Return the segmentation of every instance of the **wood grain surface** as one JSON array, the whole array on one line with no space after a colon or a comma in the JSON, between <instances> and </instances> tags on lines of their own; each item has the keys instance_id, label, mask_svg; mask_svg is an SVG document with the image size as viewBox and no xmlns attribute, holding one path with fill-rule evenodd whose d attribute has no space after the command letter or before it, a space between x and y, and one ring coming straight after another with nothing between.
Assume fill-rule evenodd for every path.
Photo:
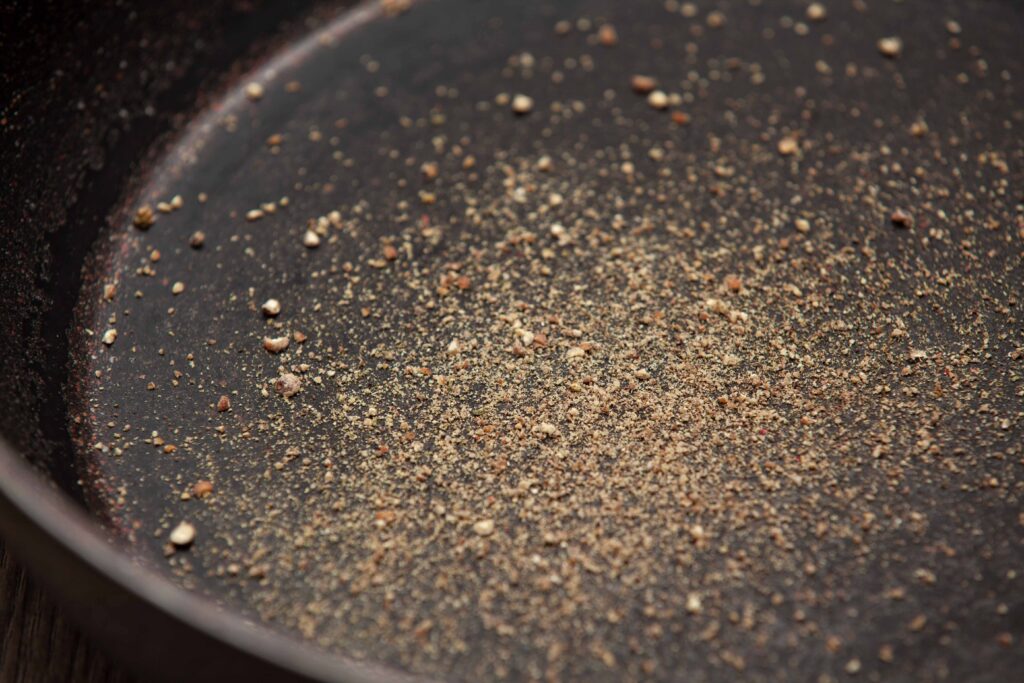
<instances>
[{"instance_id":1,"label":"wood grain surface","mask_svg":"<svg viewBox=\"0 0 1024 683\"><path fill-rule=\"evenodd\" d=\"M0 683L128 683L130 679L99 652L75 626L67 622L59 610L49 599L45 593L16 563L8 554L0 541Z\"/></svg>"}]
</instances>

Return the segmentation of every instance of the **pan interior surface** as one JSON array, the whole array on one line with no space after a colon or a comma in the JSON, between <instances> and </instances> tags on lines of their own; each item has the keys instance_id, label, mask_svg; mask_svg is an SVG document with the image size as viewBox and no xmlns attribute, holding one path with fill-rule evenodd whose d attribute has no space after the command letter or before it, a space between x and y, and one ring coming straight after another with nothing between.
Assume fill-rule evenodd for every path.
<instances>
[{"instance_id":1,"label":"pan interior surface","mask_svg":"<svg viewBox=\"0 0 1024 683\"><path fill-rule=\"evenodd\" d=\"M785 678L794 671L893 678L971 678L980 661L997 677L1021 666L1022 597L1022 284L1021 8L1012 2L860 3L746 2L433 2L364 6L275 57L195 121L126 199L118 224L96 248L96 267L80 301L71 424L91 507L132 556L236 612L336 652L443 679L675 679Z\"/></svg>"}]
</instances>

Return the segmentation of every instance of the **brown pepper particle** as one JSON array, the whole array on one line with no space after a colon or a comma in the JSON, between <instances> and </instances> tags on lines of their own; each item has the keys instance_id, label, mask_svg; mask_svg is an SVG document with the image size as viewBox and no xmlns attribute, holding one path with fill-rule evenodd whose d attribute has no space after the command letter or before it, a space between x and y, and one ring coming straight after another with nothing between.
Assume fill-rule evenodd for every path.
<instances>
[{"instance_id":1,"label":"brown pepper particle","mask_svg":"<svg viewBox=\"0 0 1024 683\"><path fill-rule=\"evenodd\" d=\"M800 149L797 141L794 137L787 136L779 140L777 147L779 154L785 156L789 156L794 154Z\"/></svg>"},{"instance_id":2,"label":"brown pepper particle","mask_svg":"<svg viewBox=\"0 0 1024 683\"><path fill-rule=\"evenodd\" d=\"M631 77L630 85L633 91L639 94L647 94L652 92L657 86L657 81L652 77L641 75L635 75Z\"/></svg>"},{"instance_id":3,"label":"brown pepper particle","mask_svg":"<svg viewBox=\"0 0 1024 683\"><path fill-rule=\"evenodd\" d=\"M274 338L268 337L263 337L263 346L265 350L271 353L280 353L287 349L290 341L288 336L283 336Z\"/></svg>"},{"instance_id":4,"label":"brown pepper particle","mask_svg":"<svg viewBox=\"0 0 1024 683\"><path fill-rule=\"evenodd\" d=\"M153 209L148 205L142 205L136 212L133 219L133 225L140 230L146 230L152 226L155 222L155 215Z\"/></svg>"},{"instance_id":5,"label":"brown pepper particle","mask_svg":"<svg viewBox=\"0 0 1024 683\"><path fill-rule=\"evenodd\" d=\"M299 377L292 373L284 373L275 380L274 385L275 391L280 395L288 399L298 393L301 387L301 381Z\"/></svg>"},{"instance_id":6,"label":"brown pepper particle","mask_svg":"<svg viewBox=\"0 0 1024 683\"><path fill-rule=\"evenodd\" d=\"M439 174L439 165L435 162L426 162L421 165L421 173L424 179L429 182L437 178Z\"/></svg>"},{"instance_id":7,"label":"brown pepper particle","mask_svg":"<svg viewBox=\"0 0 1024 683\"><path fill-rule=\"evenodd\" d=\"M212 482L205 480L200 480L193 486L193 490L192 492L195 497L201 499L210 495L214 489Z\"/></svg>"},{"instance_id":8,"label":"brown pepper particle","mask_svg":"<svg viewBox=\"0 0 1024 683\"><path fill-rule=\"evenodd\" d=\"M902 209L896 209L891 214L890 219L893 225L899 228L908 228L912 226L913 222L913 217L907 212Z\"/></svg>"},{"instance_id":9,"label":"brown pepper particle","mask_svg":"<svg viewBox=\"0 0 1024 683\"><path fill-rule=\"evenodd\" d=\"M617 32L614 26L610 24L603 24L598 31L598 39L601 46L610 47L617 45L619 40Z\"/></svg>"}]
</instances>

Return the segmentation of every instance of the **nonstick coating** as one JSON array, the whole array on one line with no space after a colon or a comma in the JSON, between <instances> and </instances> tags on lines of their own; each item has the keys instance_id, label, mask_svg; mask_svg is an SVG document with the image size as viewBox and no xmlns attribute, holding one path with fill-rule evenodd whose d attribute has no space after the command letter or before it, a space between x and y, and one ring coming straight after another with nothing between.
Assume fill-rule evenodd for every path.
<instances>
[{"instance_id":1,"label":"nonstick coating","mask_svg":"<svg viewBox=\"0 0 1024 683\"><path fill-rule=\"evenodd\" d=\"M164 345L177 352L161 324L168 305L179 307L173 331L190 351L207 339L232 339L252 311L222 316L224 292L260 282L265 268L212 251L218 235L211 218L259 204L275 182L274 174L304 163L302 147L288 143L270 158L263 141L299 116L322 117L336 104L310 95L298 116L281 96L267 97L255 108L236 87L255 60L309 29L329 25L330 10L305 23L285 20L310 13L310 9L206 3L182 12L145 7L105 14L80 8L81 18L56 25L83 38L62 54L38 27L53 25L45 10L20 12L22 41L16 41L28 75L8 89L19 94L5 113L2 175L4 256L0 290L0 328L11 341L0 358L10 401L0 420L3 435L53 486L43 490L7 452L0 463L4 530L19 551L67 596L86 621L107 622L98 628L138 666L150 670L167 646L151 648L133 638L134 624L145 620L178 651L177 670L222 681L246 670L327 679L384 678L387 672L311 652L289 638L242 626L241 620L186 597L159 575L166 538L149 533L170 526L167 499L204 473L203 463L179 456L146 460L144 473L93 449L107 421L173 425L184 433L209 429L209 403L230 386L213 389L202 405L154 402L144 380L114 373L97 378L95 370L110 370L96 341L107 312L99 303L103 285L152 247L189 265L187 301L164 299L125 323L115 349ZM902 126L922 113L936 130L956 130L958 113L942 99L959 97L930 77L928 51L940 52L947 37L936 16L956 16L996 65L986 78L970 79L964 90L991 103L985 123L1007 120L1022 126L1020 93L1000 81L1000 68L1011 70L1016 84L1024 57L1019 41L1023 13L1010 2L915 4L879 4L866 19L848 6L830 7L829 28L848 52L833 59L837 73L853 58L888 68L873 40L898 32L909 46L897 64L899 91L886 111L832 128L837 147L871 136L885 115ZM993 681L1019 665L1024 604L1008 573L1021 570L1020 526L1011 504L987 506L970 496L920 487L906 489L925 508L939 511L947 494L961 512L946 518L951 526L973 513L983 534L1001 534L986 551L995 555L976 566L971 541L953 542L955 581L983 574L1010 611L1002 627L987 617L978 621L978 632L938 656L927 646L901 653L936 677L947 673ZM773 61L781 44L792 81L777 87L795 89L815 77L813 38L793 38L763 49L755 42L742 48L744 62ZM152 232L141 233L130 225L136 206L178 191L192 198L203 190L212 195L211 208L159 218ZM983 232L981 246L1000 255L991 259L995 295L1020 283L1020 244ZM338 78L322 61L304 70L317 43L279 53L274 69L294 69L313 92ZM982 372L996 383L1019 374L1020 323L993 344L993 358ZM890 612L886 619L901 624L948 599L956 616L999 603L990 593L961 600L928 592L920 603ZM299 297L310 256L300 249L273 262L281 289ZM325 32L355 56L373 47L374 33L359 33L366 15L331 25ZM201 357L203 379L232 376L237 363L247 367L259 347ZM418 53L387 54L421 79L407 89L428 101L434 75ZM456 20L434 59L449 66L472 62ZM505 148L540 131L512 116L494 127L492 146ZM1003 145L1014 180L1020 181L1020 133L1013 130L986 130L984 136ZM722 2L731 20L756 30L767 3ZM237 606L240 593L199 570L192 586ZM695 122L678 135L681 146L714 132L727 136L733 121ZM1020 390L991 395L989 412L1018 416L1012 434L1019 434ZM791 664L842 674L843 660L806 652L792 655ZM459 95L471 101L492 99L500 86L463 76ZM493 31L486 47L513 54L535 36ZM163 277L125 284L121 308L137 287L154 300L171 286ZM1009 465L992 460L990 474L1017 481L1021 452L999 440L1012 456ZM844 86L839 75L828 97L879 103L875 94ZM851 590L849 610L869 603L867 596L883 589L868 576ZM887 224L872 244L899 257L902 235ZM603 62L601 79L626 83L634 69L631 63ZM300 203L291 224L332 207L326 196L320 205ZM204 228L210 242L194 253L185 244L192 226ZM221 129L222 111L238 112L243 135ZM970 648L996 668L985 675L972 671ZM1000 628L1017 635L1009 654L994 644ZM360 172L368 184L385 167L366 158ZM57 95L42 96L29 83L53 78ZM187 165L212 147L223 164ZM287 77L258 70L245 76L281 85ZM116 544L105 546L89 525L111 529ZM261 181L246 188L229 170L257 174ZM351 116L375 133L374 121L356 105ZM1018 234L1019 216L1001 216L1004 232ZM973 302L958 301L948 317L964 318ZM842 31L853 25L863 39L852 49ZM553 3L546 29L570 6ZM122 46L104 44L106 35L131 36ZM877 643L858 653L863 661L876 657ZM258 477L268 464L253 460L249 474ZM745 88L739 83L722 87L741 99ZM628 15L614 17L621 33L628 33ZM46 44L46 60L31 57L38 44ZM962 427L969 434L991 429L981 423ZM962 69L976 68L965 46ZM802 18L804 3L793 3L792 16ZM133 502L124 512L121 484ZM332 175L327 163L310 174ZM231 415L245 415L244 397ZM157 666L159 673L173 680L179 675ZM81 288L83 308L72 311ZM946 319L935 310L933 328ZM220 275L201 271L216 263ZM94 83L113 84L97 94ZM749 673L772 677L770 669ZM984 445L966 436L961 443ZM921 144L922 160L932 152Z\"/></svg>"}]
</instances>

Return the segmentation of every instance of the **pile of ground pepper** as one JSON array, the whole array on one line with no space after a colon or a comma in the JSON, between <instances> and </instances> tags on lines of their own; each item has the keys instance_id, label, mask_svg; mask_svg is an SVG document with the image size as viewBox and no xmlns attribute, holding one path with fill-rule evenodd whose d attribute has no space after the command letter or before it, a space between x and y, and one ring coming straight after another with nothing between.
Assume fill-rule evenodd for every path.
<instances>
[{"instance_id":1,"label":"pile of ground pepper","mask_svg":"<svg viewBox=\"0 0 1024 683\"><path fill-rule=\"evenodd\" d=\"M1005 672L1022 662L1022 487L1024 219L1019 72L1024 56L1004 33L1019 9L997 5L972 36L967 16L871 3L669 2L622 7L598 2L529 7L475 4L453 25L451 2L387 4L387 17L350 29L327 26L306 56L256 76L170 150L98 257L108 275L81 306L93 329L75 426L98 508L132 551L189 588L330 650L449 680L669 680L969 677L980 661Z\"/></svg>"}]
</instances>

